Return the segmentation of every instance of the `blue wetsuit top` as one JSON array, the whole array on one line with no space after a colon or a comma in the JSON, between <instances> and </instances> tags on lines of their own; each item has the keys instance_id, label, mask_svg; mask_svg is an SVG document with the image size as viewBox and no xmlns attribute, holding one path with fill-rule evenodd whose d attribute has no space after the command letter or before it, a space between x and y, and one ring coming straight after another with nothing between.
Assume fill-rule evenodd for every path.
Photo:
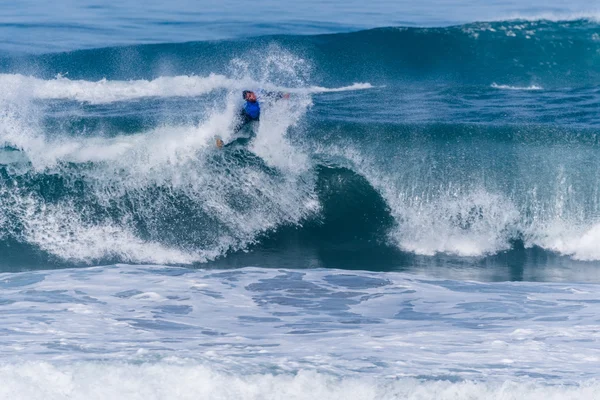
<instances>
[{"instance_id":1,"label":"blue wetsuit top","mask_svg":"<svg viewBox=\"0 0 600 400\"><path fill-rule=\"evenodd\" d=\"M260 116L260 106L258 102L259 101L253 102L251 102L247 101L244 106L244 112L247 117L252 120L258 120Z\"/></svg>"}]
</instances>

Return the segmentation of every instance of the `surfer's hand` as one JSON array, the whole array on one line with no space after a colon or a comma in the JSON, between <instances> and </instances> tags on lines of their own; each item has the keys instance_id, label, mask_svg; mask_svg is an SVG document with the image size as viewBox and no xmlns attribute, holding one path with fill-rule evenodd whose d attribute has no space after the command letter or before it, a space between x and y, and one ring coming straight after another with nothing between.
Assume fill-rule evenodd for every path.
<instances>
[{"instance_id":1,"label":"surfer's hand","mask_svg":"<svg viewBox=\"0 0 600 400\"><path fill-rule=\"evenodd\" d=\"M283 95L282 93L282 98L287 99L291 98L290 97L290 94L288 93L284 93Z\"/></svg>"},{"instance_id":2,"label":"surfer's hand","mask_svg":"<svg viewBox=\"0 0 600 400\"><path fill-rule=\"evenodd\" d=\"M223 143L222 139L218 138L217 140L216 138L216 145L218 149L222 148L224 143Z\"/></svg>"}]
</instances>

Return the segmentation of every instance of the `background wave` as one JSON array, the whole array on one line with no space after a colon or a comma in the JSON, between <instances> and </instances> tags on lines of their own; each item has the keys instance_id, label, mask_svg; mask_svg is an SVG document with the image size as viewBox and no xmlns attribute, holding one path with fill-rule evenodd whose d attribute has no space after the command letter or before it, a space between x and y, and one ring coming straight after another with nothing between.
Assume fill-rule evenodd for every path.
<instances>
[{"instance_id":1,"label":"background wave","mask_svg":"<svg viewBox=\"0 0 600 400\"><path fill-rule=\"evenodd\" d=\"M600 83L598 70L592 67L597 63L600 43L600 25L594 19L576 19L571 21L523 20L473 23L465 25L439 28L390 27L347 33L299 36L264 36L242 40L130 46L78 51L37 56L28 56L4 58L0 64L3 70L19 73L31 72L46 79L55 77L57 73L66 74L69 79L110 80L149 79L171 74L204 76L228 70L232 59L243 53L256 64L270 63L268 48L275 43L293 52L313 67L311 82L326 82L335 86L344 86L349 81L379 83L386 81L397 81L404 84L409 80L419 79L520 86L528 87L533 84L552 87L567 85L581 86ZM261 68L257 65L247 65L249 70Z\"/></svg>"}]
</instances>

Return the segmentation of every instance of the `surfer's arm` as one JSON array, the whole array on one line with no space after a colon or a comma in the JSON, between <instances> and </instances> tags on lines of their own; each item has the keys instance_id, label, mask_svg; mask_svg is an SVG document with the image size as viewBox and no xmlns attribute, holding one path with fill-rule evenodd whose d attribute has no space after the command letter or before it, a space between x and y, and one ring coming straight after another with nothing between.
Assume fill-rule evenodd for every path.
<instances>
[{"instance_id":1,"label":"surfer's arm","mask_svg":"<svg viewBox=\"0 0 600 400\"><path fill-rule=\"evenodd\" d=\"M284 92L266 91L262 91L261 93L261 97L264 97L271 100L288 99L289 99L290 95L289 93Z\"/></svg>"}]
</instances>

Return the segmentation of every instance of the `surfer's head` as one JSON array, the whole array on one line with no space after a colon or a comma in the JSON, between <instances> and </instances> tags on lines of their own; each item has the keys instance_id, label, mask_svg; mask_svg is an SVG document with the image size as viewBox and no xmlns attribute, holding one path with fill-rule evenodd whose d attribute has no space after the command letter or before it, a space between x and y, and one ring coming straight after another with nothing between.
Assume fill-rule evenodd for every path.
<instances>
[{"instance_id":1,"label":"surfer's head","mask_svg":"<svg viewBox=\"0 0 600 400\"><path fill-rule=\"evenodd\" d=\"M256 102L257 100L256 94L254 92L246 90L244 90L243 93L243 99L246 101L252 102Z\"/></svg>"}]
</instances>

